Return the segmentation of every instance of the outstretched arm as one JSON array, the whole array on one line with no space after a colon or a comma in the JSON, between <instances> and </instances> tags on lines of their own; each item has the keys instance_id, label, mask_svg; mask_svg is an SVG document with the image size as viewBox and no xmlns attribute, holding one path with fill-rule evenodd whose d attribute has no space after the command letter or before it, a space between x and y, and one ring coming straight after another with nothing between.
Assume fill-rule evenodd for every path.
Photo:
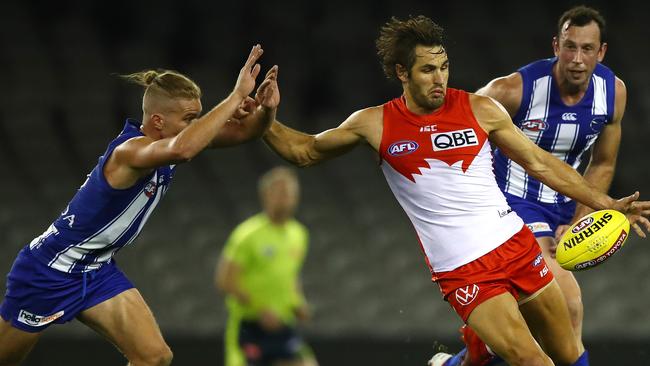
<instances>
[{"instance_id":1,"label":"outstretched arm","mask_svg":"<svg viewBox=\"0 0 650 366\"><path fill-rule=\"evenodd\" d=\"M250 300L249 294L240 287L240 280L242 268L233 261L222 256L219 261L216 269L215 270L215 275L214 282L217 289L236 298L239 303L244 304L248 304Z\"/></svg>"},{"instance_id":2,"label":"outstretched arm","mask_svg":"<svg viewBox=\"0 0 650 366\"><path fill-rule=\"evenodd\" d=\"M617 200L612 198L587 181L577 172L573 168L542 149L529 140L522 131L515 127L507 113L501 105L489 98L473 95L471 99L472 109L478 121L489 135L490 140L510 158L524 168L529 174L555 190L595 210L606 209L614 209L625 213L632 223L638 222L650 231L650 221L641 215L650 215L650 202L638 201L639 193ZM639 233L639 226L636 225L635 230Z\"/></svg>"},{"instance_id":3,"label":"outstretched arm","mask_svg":"<svg viewBox=\"0 0 650 366\"><path fill-rule=\"evenodd\" d=\"M261 46L257 45L252 49L246 62L241 70L234 89L229 96L210 111L190 124L177 135L172 137L155 140L145 136L129 140L118 147L111 158L118 164L132 169L145 170L168 164L185 162L190 160L209 145L218 134L226 122L235 112L241 103L253 90L255 86L255 80L260 70L260 65L255 63L263 53Z\"/></svg>"},{"instance_id":4,"label":"outstretched arm","mask_svg":"<svg viewBox=\"0 0 650 366\"><path fill-rule=\"evenodd\" d=\"M307 167L343 154L349 151L360 143L366 141L370 127L378 112L373 108L368 108L354 113L338 127L324 131L316 135L306 134L290 128L275 120L263 139L273 151L292 164L302 167Z\"/></svg>"},{"instance_id":5,"label":"outstretched arm","mask_svg":"<svg viewBox=\"0 0 650 366\"><path fill-rule=\"evenodd\" d=\"M232 117L228 119L212 141L209 147L213 148L231 146L243 143L262 137L269 127L271 123L275 118L277 107L280 101L280 95L277 82L278 70L278 66L274 65L267 73L264 80L258 88L254 99L250 97L246 97L241 103L239 107Z\"/></svg>"}]
</instances>

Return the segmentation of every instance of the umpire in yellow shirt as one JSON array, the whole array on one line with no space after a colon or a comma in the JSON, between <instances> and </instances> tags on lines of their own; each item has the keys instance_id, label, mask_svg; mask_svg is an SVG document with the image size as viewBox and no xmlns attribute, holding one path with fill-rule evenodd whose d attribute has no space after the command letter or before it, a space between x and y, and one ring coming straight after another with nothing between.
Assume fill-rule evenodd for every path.
<instances>
[{"instance_id":1,"label":"umpire in yellow shirt","mask_svg":"<svg viewBox=\"0 0 650 366\"><path fill-rule=\"evenodd\" d=\"M259 181L259 195L264 211L248 219L236 227L227 241L217 267L215 280L218 288L227 294L226 303L229 314L225 335L225 366L317 366L315 357L296 329L296 322L309 319L309 310L301 289L299 275L307 251L308 241L308 230L293 217L299 198L299 184L296 174L289 168L277 167L264 174Z\"/></svg>"}]
</instances>

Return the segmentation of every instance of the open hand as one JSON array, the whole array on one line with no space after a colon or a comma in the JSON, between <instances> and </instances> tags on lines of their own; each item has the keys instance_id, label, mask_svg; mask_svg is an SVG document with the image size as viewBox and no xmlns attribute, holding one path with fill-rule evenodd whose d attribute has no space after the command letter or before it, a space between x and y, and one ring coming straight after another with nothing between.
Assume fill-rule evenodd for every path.
<instances>
[{"instance_id":1,"label":"open hand","mask_svg":"<svg viewBox=\"0 0 650 366\"><path fill-rule=\"evenodd\" d=\"M235 112L231 118L233 119L240 120L244 118L253 112L258 105L256 101L252 97L247 96L240 104L238 108Z\"/></svg>"},{"instance_id":2,"label":"open hand","mask_svg":"<svg viewBox=\"0 0 650 366\"><path fill-rule=\"evenodd\" d=\"M283 327L283 324L278 316L270 310L266 309L261 311L260 315L259 322L263 329L269 332L275 332L279 330Z\"/></svg>"},{"instance_id":3,"label":"open hand","mask_svg":"<svg viewBox=\"0 0 650 366\"><path fill-rule=\"evenodd\" d=\"M277 82L277 79L279 67L275 64L267 73L264 80L260 85L257 90L255 97L255 101L260 105L266 108L272 109L276 108L279 104L280 100L280 94Z\"/></svg>"},{"instance_id":4,"label":"open hand","mask_svg":"<svg viewBox=\"0 0 650 366\"><path fill-rule=\"evenodd\" d=\"M556 252L558 244L564 234L568 229L571 225L560 225L556 228L555 235L554 240L553 240L548 248L551 257L554 258L556 257Z\"/></svg>"},{"instance_id":5,"label":"open hand","mask_svg":"<svg viewBox=\"0 0 650 366\"><path fill-rule=\"evenodd\" d=\"M307 304L303 304L303 305L296 308L295 308L294 312L296 316L297 319L302 322L306 322L310 320L312 316L312 313L310 308Z\"/></svg>"},{"instance_id":6,"label":"open hand","mask_svg":"<svg viewBox=\"0 0 650 366\"><path fill-rule=\"evenodd\" d=\"M257 44L251 50L247 60L240 71L234 90L234 93L238 94L241 98L245 98L251 94L255 87L255 80L260 71L260 65L256 63L261 56L263 52L261 45Z\"/></svg>"},{"instance_id":7,"label":"open hand","mask_svg":"<svg viewBox=\"0 0 650 366\"><path fill-rule=\"evenodd\" d=\"M650 214L650 201L637 201L639 197L639 193L638 191L631 195L617 200L615 205L612 208L619 211L624 214L625 214L629 221L632 228L640 237L645 238L647 234L643 231L650 231L650 222L647 218Z\"/></svg>"}]
</instances>

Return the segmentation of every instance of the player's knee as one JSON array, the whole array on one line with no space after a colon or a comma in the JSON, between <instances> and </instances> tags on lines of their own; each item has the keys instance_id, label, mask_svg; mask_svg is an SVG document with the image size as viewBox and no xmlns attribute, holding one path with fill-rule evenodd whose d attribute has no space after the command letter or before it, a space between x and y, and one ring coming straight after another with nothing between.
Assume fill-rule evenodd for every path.
<instances>
[{"instance_id":1,"label":"player's knee","mask_svg":"<svg viewBox=\"0 0 650 366\"><path fill-rule=\"evenodd\" d=\"M166 366L171 365L173 357L173 353L167 345L164 349L160 350L156 356L156 357L154 361L156 362L151 364L153 365L160 366Z\"/></svg>"},{"instance_id":2,"label":"player's knee","mask_svg":"<svg viewBox=\"0 0 650 366\"><path fill-rule=\"evenodd\" d=\"M514 366L546 366L551 364L547 357L540 355L531 355L529 356L524 356L516 357L510 360L506 359L509 365Z\"/></svg>"},{"instance_id":3,"label":"player's knee","mask_svg":"<svg viewBox=\"0 0 650 366\"><path fill-rule=\"evenodd\" d=\"M551 357L556 366L570 366L574 364L578 359L580 355L577 347L575 342L565 342L565 345L551 355Z\"/></svg>"},{"instance_id":4,"label":"player's knee","mask_svg":"<svg viewBox=\"0 0 650 366\"><path fill-rule=\"evenodd\" d=\"M567 303L570 317L572 325L573 325L574 329L580 327L583 319L583 304L580 296L572 299L567 299Z\"/></svg>"},{"instance_id":5,"label":"player's knee","mask_svg":"<svg viewBox=\"0 0 650 366\"><path fill-rule=\"evenodd\" d=\"M12 359L8 358L1 358L0 356L0 366L19 366L22 360L17 358Z\"/></svg>"},{"instance_id":6,"label":"player's knee","mask_svg":"<svg viewBox=\"0 0 650 366\"><path fill-rule=\"evenodd\" d=\"M551 364L549 359L539 348L535 347L520 347L514 346L507 349L504 355L501 355L508 364L513 366L517 365L536 366L542 366Z\"/></svg>"},{"instance_id":7,"label":"player's knee","mask_svg":"<svg viewBox=\"0 0 650 366\"><path fill-rule=\"evenodd\" d=\"M165 344L155 349L150 350L147 354L140 357L142 365L153 366L167 366L171 364L173 358L173 354L170 348Z\"/></svg>"},{"instance_id":8,"label":"player's knee","mask_svg":"<svg viewBox=\"0 0 650 366\"><path fill-rule=\"evenodd\" d=\"M12 353L0 352L0 366L17 366L21 364L24 359L25 359L27 354L25 353L14 352Z\"/></svg>"}]
</instances>

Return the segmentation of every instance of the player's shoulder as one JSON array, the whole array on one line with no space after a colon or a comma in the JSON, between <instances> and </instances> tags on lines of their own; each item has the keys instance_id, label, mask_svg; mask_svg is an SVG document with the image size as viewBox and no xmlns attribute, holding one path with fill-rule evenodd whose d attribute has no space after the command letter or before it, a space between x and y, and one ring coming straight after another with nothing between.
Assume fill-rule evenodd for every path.
<instances>
[{"instance_id":1,"label":"player's shoulder","mask_svg":"<svg viewBox=\"0 0 650 366\"><path fill-rule=\"evenodd\" d=\"M622 92L623 93L627 92L626 91L626 86L623 80L621 79L617 76L616 75L614 81L615 85L615 89L617 94Z\"/></svg>"},{"instance_id":2,"label":"player's shoulder","mask_svg":"<svg viewBox=\"0 0 650 366\"><path fill-rule=\"evenodd\" d=\"M301 246L305 246L308 245L309 239L309 232L306 226L296 219L295 218L290 220L287 224L291 236L295 239L295 243Z\"/></svg>"},{"instance_id":3,"label":"player's shoulder","mask_svg":"<svg viewBox=\"0 0 650 366\"><path fill-rule=\"evenodd\" d=\"M383 122L383 108L380 106L374 106L355 111L341 124L341 127L366 137L372 134L372 132Z\"/></svg>"},{"instance_id":4,"label":"player's shoulder","mask_svg":"<svg viewBox=\"0 0 650 366\"><path fill-rule=\"evenodd\" d=\"M264 214L260 213L248 218L235 227L232 233L232 238L236 241L242 241L248 238L253 236L268 225L268 218Z\"/></svg>"},{"instance_id":5,"label":"player's shoulder","mask_svg":"<svg viewBox=\"0 0 650 366\"><path fill-rule=\"evenodd\" d=\"M124 141L119 142L115 149L116 154L118 154L143 148L150 144L154 142L155 140L148 136L144 135L134 136L133 137L125 136Z\"/></svg>"},{"instance_id":6,"label":"player's shoulder","mask_svg":"<svg viewBox=\"0 0 650 366\"><path fill-rule=\"evenodd\" d=\"M476 94L489 97L494 99L503 105L512 113L516 112L520 105L523 92L523 79L520 72L514 72L508 75L496 78L491 81L485 86L477 91Z\"/></svg>"},{"instance_id":7,"label":"player's shoulder","mask_svg":"<svg viewBox=\"0 0 650 366\"><path fill-rule=\"evenodd\" d=\"M361 109L354 112L348 117L348 121L352 123L356 123L361 124L371 122L377 120L381 120L383 116L383 106L372 106L365 108Z\"/></svg>"},{"instance_id":8,"label":"player's shoulder","mask_svg":"<svg viewBox=\"0 0 650 366\"><path fill-rule=\"evenodd\" d=\"M470 93L469 98L470 105L473 113L480 126L488 133L498 128L502 125L502 123L510 120L508 112L500 102L490 97L478 94Z\"/></svg>"},{"instance_id":9,"label":"player's shoulder","mask_svg":"<svg viewBox=\"0 0 650 366\"><path fill-rule=\"evenodd\" d=\"M551 73L553 66L557 61L557 57L553 57L549 58L545 58L536 60L529 63L521 67L516 71L519 73L528 75L534 78L547 75Z\"/></svg>"},{"instance_id":10,"label":"player's shoulder","mask_svg":"<svg viewBox=\"0 0 650 366\"><path fill-rule=\"evenodd\" d=\"M307 235L308 233L308 228L302 223L296 219L294 218L289 221L289 223L290 229L302 235Z\"/></svg>"},{"instance_id":11,"label":"player's shoulder","mask_svg":"<svg viewBox=\"0 0 650 366\"><path fill-rule=\"evenodd\" d=\"M500 114L505 112L500 102L493 97L477 93L469 93L469 101L473 112L480 112L486 114Z\"/></svg>"},{"instance_id":12,"label":"player's shoulder","mask_svg":"<svg viewBox=\"0 0 650 366\"><path fill-rule=\"evenodd\" d=\"M509 75L498 77L492 80L487 84L485 88L487 88L491 91L499 93L499 94L508 93L516 89L521 90L523 84L523 80L522 76L520 72L514 72ZM477 92L477 93L486 95L490 96L490 94L486 94Z\"/></svg>"}]
</instances>

